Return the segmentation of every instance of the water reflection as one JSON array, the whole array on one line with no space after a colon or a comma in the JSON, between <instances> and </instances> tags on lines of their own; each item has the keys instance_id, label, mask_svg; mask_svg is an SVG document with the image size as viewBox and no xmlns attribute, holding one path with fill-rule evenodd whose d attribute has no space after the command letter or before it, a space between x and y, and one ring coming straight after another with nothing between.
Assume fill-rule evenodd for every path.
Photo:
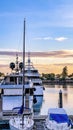
<instances>
[{"instance_id":1,"label":"water reflection","mask_svg":"<svg viewBox=\"0 0 73 130\"><path fill-rule=\"evenodd\" d=\"M47 88L45 88L44 97L44 101L42 105L42 108L40 114L47 114L48 110L48 108L53 107L58 107L59 93L60 90L62 90L63 100L63 106L66 110L69 115L73 115L73 106L72 102L73 98L73 86L72 85L68 85L64 84L65 85L48 85L44 86Z\"/></svg>"},{"instance_id":2,"label":"water reflection","mask_svg":"<svg viewBox=\"0 0 73 130\"><path fill-rule=\"evenodd\" d=\"M68 85L64 84L65 85L45 85L44 97L43 95L43 97L39 97L38 100L39 101L38 104L34 104L33 108L35 113L37 114L46 115L47 115L48 109L48 108L53 107L58 107L59 92L61 90L62 90L63 100L63 106L66 110L69 115L73 115L73 102L72 104L73 98L73 87L72 85ZM20 105L21 99L21 97L17 97L17 96L15 97L4 97L3 100L3 107L2 105L3 109L6 109L14 107L17 103L17 105ZM20 99L20 103L19 101Z\"/></svg>"},{"instance_id":3,"label":"water reflection","mask_svg":"<svg viewBox=\"0 0 73 130\"><path fill-rule=\"evenodd\" d=\"M39 115L40 113L40 111L42 107L43 100L43 96L36 96L37 102L36 104L33 104L33 110L35 115Z\"/></svg>"},{"instance_id":4,"label":"water reflection","mask_svg":"<svg viewBox=\"0 0 73 130\"><path fill-rule=\"evenodd\" d=\"M2 108L3 110L12 110L14 107L20 107L22 103L22 97L21 96L3 96L3 99L2 100L3 100ZM35 103L35 104L33 103L33 111L34 111L34 114L39 114L40 113L40 110L42 106L42 103L43 103L43 96L36 96L37 103ZM24 101L24 104L25 104L25 101ZM31 98L30 98L31 101ZM26 100L24 99L24 100ZM31 108L31 107L29 106Z\"/></svg>"},{"instance_id":5,"label":"water reflection","mask_svg":"<svg viewBox=\"0 0 73 130\"><path fill-rule=\"evenodd\" d=\"M63 97L64 95L63 100L66 105L67 104L68 96L68 91L67 93L68 87L67 89L67 84L64 84L63 87L63 92L64 90Z\"/></svg>"}]
</instances>

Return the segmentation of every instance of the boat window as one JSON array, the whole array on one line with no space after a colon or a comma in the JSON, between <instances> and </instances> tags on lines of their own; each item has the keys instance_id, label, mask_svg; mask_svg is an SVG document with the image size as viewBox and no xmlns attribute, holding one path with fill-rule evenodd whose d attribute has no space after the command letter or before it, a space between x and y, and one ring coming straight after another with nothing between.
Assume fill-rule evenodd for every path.
<instances>
[{"instance_id":1,"label":"boat window","mask_svg":"<svg viewBox=\"0 0 73 130\"><path fill-rule=\"evenodd\" d=\"M25 73L31 72L32 73L38 73L38 70L34 70L28 69L29 70L25 70Z\"/></svg>"},{"instance_id":2,"label":"boat window","mask_svg":"<svg viewBox=\"0 0 73 130\"><path fill-rule=\"evenodd\" d=\"M31 88L26 88L25 90L25 94L28 94L33 95L33 89Z\"/></svg>"},{"instance_id":3,"label":"boat window","mask_svg":"<svg viewBox=\"0 0 73 130\"><path fill-rule=\"evenodd\" d=\"M39 83L33 83L33 85L37 85L35 86L42 85Z\"/></svg>"},{"instance_id":4,"label":"boat window","mask_svg":"<svg viewBox=\"0 0 73 130\"><path fill-rule=\"evenodd\" d=\"M19 84L22 84L22 77L19 77Z\"/></svg>"},{"instance_id":5,"label":"boat window","mask_svg":"<svg viewBox=\"0 0 73 130\"><path fill-rule=\"evenodd\" d=\"M28 79L34 79L35 80L40 78L37 76L28 76Z\"/></svg>"},{"instance_id":6,"label":"boat window","mask_svg":"<svg viewBox=\"0 0 73 130\"><path fill-rule=\"evenodd\" d=\"M15 77L10 77L10 84L17 84L17 78Z\"/></svg>"},{"instance_id":7,"label":"boat window","mask_svg":"<svg viewBox=\"0 0 73 130\"><path fill-rule=\"evenodd\" d=\"M27 85L30 83L27 81L24 83Z\"/></svg>"},{"instance_id":8,"label":"boat window","mask_svg":"<svg viewBox=\"0 0 73 130\"><path fill-rule=\"evenodd\" d=\"M29 92L29 88L26 88L25 90L25 94L29 94L30 90Z\"/></svg>"},{"instance_id":9,"label":"boat window","mask_svg":"<svg viewBox=\"0 0 73 130\"><path fill-rule=\"evenodd\" d=\"M27 71L28 70L25 70L25 74Z\"/></svg>"},{"instance_id":10,"label":"boat window","mask_svg":"<svg viewBox=\"0 0 73 130\"><path fill-rule=\"evenodd\" d=\"M38 73L38 70L32 70L33 73Z\"/></svg>"}]
</instances>

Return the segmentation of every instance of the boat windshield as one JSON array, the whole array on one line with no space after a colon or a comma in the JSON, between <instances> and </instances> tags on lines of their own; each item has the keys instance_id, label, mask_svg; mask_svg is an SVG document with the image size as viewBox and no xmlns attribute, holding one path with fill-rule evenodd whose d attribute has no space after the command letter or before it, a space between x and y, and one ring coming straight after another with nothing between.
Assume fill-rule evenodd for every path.
<instances>
[{"instance_id":1,"label":"boat windshield","mask_svg":"<svg viewBox=\"0 0 73 130\"><path fill-rule=\"evenodd\" d=\"M22 76L6 76L2 82L0 83L3 85L18 85L22 84ZM28 80L27 82L26 80L26 84L29 84Z\"/></svg>"}]
</instances>

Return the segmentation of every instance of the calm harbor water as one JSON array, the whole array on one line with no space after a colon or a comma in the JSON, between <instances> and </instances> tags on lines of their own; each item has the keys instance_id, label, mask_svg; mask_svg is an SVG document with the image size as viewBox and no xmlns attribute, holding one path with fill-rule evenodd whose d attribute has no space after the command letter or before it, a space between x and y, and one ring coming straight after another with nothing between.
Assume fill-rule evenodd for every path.
<instances>
[{"instance_id":1,"label":"calm harbor water","mask_svg":"<svg viewBox=\"0 0 73 130\"><path fill-rule=\"evenodd\" d=\"M38 113L36 114L43 115L47 115L48 109L48 108L53 107L58 107L59 91L62 90L63 96L63 106L66 110L69 115L73 115L73 85L44 85L45 87L44 95L42 99L41 97L39 98L38 99L39 102L37 106L35 103L34 108L35 114ZM14 105L20 106L21 102L21 98L22 100L21 96L16 96L12 97L8 96L7 98L6 95L3 99L3 108L4 110L11 109L14 107L16 106Z\"/></svg>"},{"instance_id":2,"label":"calm harbor water","mask_svg":"<svg viewBox=\"0 0 73 130\"><path fill-rule=\"evenodd\" d=\"M53 107L58 107L59 95L59 91L62 90L63 95L62 93L63 97L63 106L66 110L68 114L69 115L73 115L73 85L45 85L44 97L42 105L40 112L41 115L44 114L42 115L47 114L48 110L48 108Z\"/></svg>"}]
</instances>

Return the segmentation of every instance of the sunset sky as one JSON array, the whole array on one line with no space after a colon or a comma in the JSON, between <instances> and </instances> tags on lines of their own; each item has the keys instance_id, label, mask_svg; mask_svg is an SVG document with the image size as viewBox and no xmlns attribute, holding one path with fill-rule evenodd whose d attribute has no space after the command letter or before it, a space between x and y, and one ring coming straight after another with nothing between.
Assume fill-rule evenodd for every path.
<instances>
[{"instance_id":1,"label":"sunset sky","mask_svg":"<svg viewBox=\"0 0 73 130\"><path fill-rule=\"evenodd\" d=\"M23 44L23 25L24 17L26 20L26 52L30 51L31 55L31 59L36 67L39 69L40 73L50 73L52 72L57 73L61 73L63 67L67 65L68 67L68 71L69 73L73 73L73 0L0 0L0 71L5 73L9 71L8 66L9 68L9 63L15 61L17 51L18 53L19 51L19 59L21 62L21 55Z\"/></svg>"}]
</instances>

